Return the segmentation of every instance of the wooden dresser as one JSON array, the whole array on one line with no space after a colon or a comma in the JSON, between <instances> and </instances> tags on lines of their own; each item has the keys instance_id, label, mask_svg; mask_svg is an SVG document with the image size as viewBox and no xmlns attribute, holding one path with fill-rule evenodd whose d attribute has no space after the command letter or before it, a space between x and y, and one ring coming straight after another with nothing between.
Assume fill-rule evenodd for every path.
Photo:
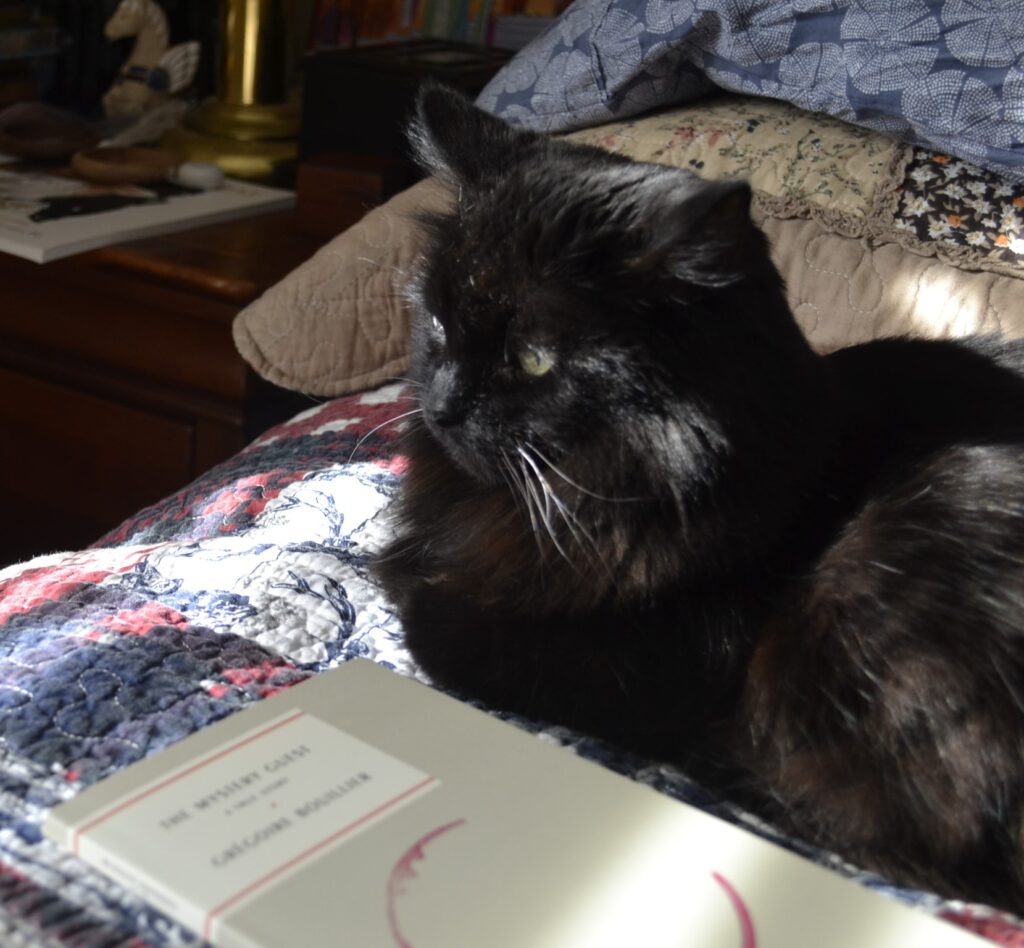
<instances>
[{"instance_id":1,"label":"wooden dresser","mask_svg":"<svg viewBox=\"0 0 1024 948\"><path fill-rule=\"evenodd\" d=\"M143 506L155 502L237 451L262 430L312 402L260 381L236 353L230 327L238 311L318 249L319 241L298 231L295 212L281 212L116 246L41 265L0 253L0 567L37 553L85 546Z\"/></svg>"}]
</instances>

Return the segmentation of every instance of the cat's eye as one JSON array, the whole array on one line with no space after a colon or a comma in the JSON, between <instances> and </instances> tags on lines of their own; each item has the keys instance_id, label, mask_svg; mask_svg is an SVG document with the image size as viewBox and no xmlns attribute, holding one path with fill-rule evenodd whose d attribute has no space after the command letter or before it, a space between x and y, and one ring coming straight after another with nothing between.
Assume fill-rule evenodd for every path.
<instances>
[{"instance_id":1,"label":"cat's eye","mask_svg":"<svg viewBox=\"0 0 1024 948\"><path fill-rule=\"evenodd\" d=\"M443 326L439 319L435 316L431 314L431 327L434 332L442 336L446 334Z\"/></svg>"},{"instance_id":2,"label":"cat's eye","mask_svg":"<svg viewBox=\"0 0 1024 948\"><path fill-rule=\"evenodd\" d=\"M522 370L528 375L538 377L545 375L552 369L555 363L554 355L549 351L541 348L525 347L517 351L517 359Z\"/></svg>"}]
</instances>

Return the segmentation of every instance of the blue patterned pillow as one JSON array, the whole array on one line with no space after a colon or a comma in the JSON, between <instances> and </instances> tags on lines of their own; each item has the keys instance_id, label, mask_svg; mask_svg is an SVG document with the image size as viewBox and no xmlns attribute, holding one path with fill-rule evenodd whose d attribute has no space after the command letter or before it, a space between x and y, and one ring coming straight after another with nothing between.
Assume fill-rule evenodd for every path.
<instances>
[{"instance_id":1,"label":"blue patterned pillow","mask_svg":"<svg viewBox=\"0 0 1024 948\"><path fill-rule=\"evenodd\" d=\"M549 30L512 59L479 95L480 105L518 125L559 132L624 117L661 105L695 99L715 86L738 92L776 98L957 156L1024 182L1024 3L1014 0L577 0Z\"/></svg>"}]
</instances>

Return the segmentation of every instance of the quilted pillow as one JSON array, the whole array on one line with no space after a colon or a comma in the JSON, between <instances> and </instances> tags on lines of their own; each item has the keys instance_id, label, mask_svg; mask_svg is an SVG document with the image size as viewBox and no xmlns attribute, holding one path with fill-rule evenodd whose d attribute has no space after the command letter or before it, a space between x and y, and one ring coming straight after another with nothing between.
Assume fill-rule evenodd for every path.
<instances>
[{"instance_id":1,"label":"quilted pillow","mask_svg":"<svg viewBox=\"0 0 1024 948\"><path fill-rule=\"evenodd\" d=\"M780 99L977 163L1024 182L1024 3L977 0L593 0L577 0L554 25L510 61L479 94L479 105L523 127L559 132L633 115L660 105L694 99L714 85L730 90Z\"/></svg>"},{"instance_id":2,"label":"quilted pillow","mask_svg":"<svg viewBox=\"0 0 1024 948\"><path fill-rule=\"evenodd\" d=\"M414 259L420 246L411 219L417 212L443 209L449 193L434 180L425 180L391 199L320 249L317 253L238 314L233 325L234 341L240 354L261 376L282 387L314 395L334 396L372 388L405 372L408 360L408 332L401 294L401 277Z\"/></svg>"}]
</instances>

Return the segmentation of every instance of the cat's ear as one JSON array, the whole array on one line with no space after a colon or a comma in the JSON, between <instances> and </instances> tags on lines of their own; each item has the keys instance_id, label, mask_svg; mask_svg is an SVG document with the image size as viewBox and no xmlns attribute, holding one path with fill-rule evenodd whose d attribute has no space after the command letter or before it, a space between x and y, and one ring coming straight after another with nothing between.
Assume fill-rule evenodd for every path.
<instances>
[{"instance_id":1,"label":"cat's ear","mask_svg":"<svg viewBox=\"0 0 1024 948\"><path fill-rule=\"evenodd\" d=\"M724 286L741 278L757 233L750 216L752 192L748 183L742 180L702 182L682 171L674 175L667 173L652 181L643 199L648 206L648 224L641 251L626 261L631 270L646 272L660 271L694 284L708 286Z\"/></svg>"},{"instance_id":2,"label":"cat's ear","mask_svg":"<svg viewBox=\"0 0 1024 948\"><path fill-rule=\"evenodd\" d=\"M472 186L488 175L499 174L511 164L520 153L523 145L538 138L537 134L515 130L504 121L478 108L462 94L438 83L429 82L422 85L417 96L415 116L409 126L407 133L417 161L425 171L456 187Z\"/></svg>"}]
</instances>

